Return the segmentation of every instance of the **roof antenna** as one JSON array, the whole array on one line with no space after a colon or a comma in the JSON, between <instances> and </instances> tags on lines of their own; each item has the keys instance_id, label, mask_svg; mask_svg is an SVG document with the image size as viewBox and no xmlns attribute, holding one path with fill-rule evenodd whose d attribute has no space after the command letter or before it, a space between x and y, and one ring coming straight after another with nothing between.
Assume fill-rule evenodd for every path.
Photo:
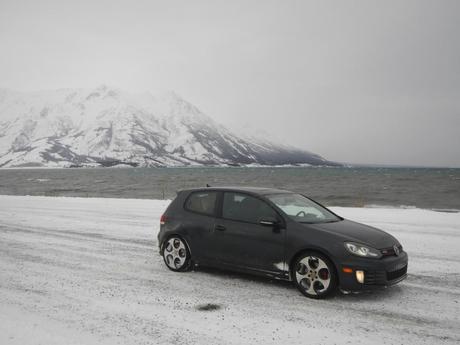
<instances>
[{"instance_id":1,"label":"roof antenna","mask_svg":"<svg viewBox=\"0 0 460 345\"><path fill-rule=\"evenodd\" d=\"M206 186L207 188L212 187L208 184L206 184Z\"/></svg>"}]
</instances>

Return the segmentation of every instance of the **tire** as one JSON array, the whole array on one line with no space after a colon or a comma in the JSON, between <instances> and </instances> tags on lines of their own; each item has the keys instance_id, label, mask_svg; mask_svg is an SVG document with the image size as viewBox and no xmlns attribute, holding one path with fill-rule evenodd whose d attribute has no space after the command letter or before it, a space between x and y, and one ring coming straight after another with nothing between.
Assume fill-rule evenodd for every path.
<instances>
[{"instance_id":1,"label":"tire","mask_svg":"<svg viewBox=\"0 0 460 345\"><path fill-rule=\"evenodd\" d=\"M192 262L190 252L187 244L185 240L178 236L172 236L163 242L162 249L162 255L165 263L168 268L173 271L177 272L181 272L190 271L192 267Z\"/></svg>"},{"instance_id":2,"label":"tire","mask_svg":"<svg viewBox=\"0 0 460 345\"><path fill-rule=\"evenodd\" d=\"M312 251L308 251L301 254L295 261L291 273L295 284L299 291L307 297L317 299L321 299L326 297L332 293L337 287L337 273L333 264L325 255Z\"/></svg>"}]
</instances>

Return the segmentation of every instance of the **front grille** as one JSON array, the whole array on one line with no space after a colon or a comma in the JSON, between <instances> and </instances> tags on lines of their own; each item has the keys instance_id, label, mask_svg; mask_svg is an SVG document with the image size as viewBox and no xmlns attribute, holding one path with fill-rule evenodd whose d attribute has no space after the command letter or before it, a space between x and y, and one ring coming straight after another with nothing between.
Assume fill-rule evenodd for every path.
<instances>
[{"instance_id":1,"label":"front grille","mask_svg":"<svg viewBox=\"0 0 460 345\"><path fill-rule=\"evenodd\" d=\"M407 265L402 268L401 269L390 272L387 272L386 277L388 281L391 281L399 278L407 273Z\"/></svg>"},{"instance_id":2,"label":"front grille","mask_svg":"<svg viewBox=\"0 0 460 345\"><path fill-rule=\"evenodd\" d=\"M382 249L381 248L381 252L383 257L392 256L397 256L395 252L393 247L388 248ZM402 245L399 245L398 247L400 254L402 251Z\"/></svg>"}]
</instances>

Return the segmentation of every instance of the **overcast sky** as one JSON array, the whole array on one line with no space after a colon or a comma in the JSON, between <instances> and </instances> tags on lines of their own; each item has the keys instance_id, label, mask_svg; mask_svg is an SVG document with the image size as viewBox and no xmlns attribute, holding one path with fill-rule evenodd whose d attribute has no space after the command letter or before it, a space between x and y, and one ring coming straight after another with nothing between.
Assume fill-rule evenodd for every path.
<instances>
[{"instance_id":1,"label":"overcast sky","mask_svg":"<svg viewBox=\"0 0 460 345\"><path fill-rule=\"evenodd\" d=\"M286 1L152 1L81 0L75 1L0 1L0 87L21 90L52 89L66 87L95 87L103 83L132 91L157 90L173 90L223 124L245 124L264 129L283 141L320 154L331 160L356 163L399 164L460 167L460 1Z\"/></svg>"}]
</instances>

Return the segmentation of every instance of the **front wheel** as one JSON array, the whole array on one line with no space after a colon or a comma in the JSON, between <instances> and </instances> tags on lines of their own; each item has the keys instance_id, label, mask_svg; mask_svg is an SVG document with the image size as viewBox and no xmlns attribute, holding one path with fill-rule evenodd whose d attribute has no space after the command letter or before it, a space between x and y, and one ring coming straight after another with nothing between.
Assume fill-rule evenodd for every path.
<instances>
[{"instance_id":1,"label":"front wheel","mask_svg":"<svg viewBox=\"0 0 460 345\"><path fill-rule=\"evenodd\" d=\"M304 252L294 263L292 275L297 288L299 289L301 293L310 298L320 299L326 297L336 289L337 283L337 275L334 266L330 260L322 254L313 252Z\"/></svg>"},{"instance_id":2,"label":"front wheel","mask_svg":"<svg viewBox=\"0 0 460 345\"><path fill-rule=\"evenodd\" d=\"M184 240L177 236L173 236L166 240L163 246L163 251L162 253L164 261L168 268L174 271L187 271L191 269L192 265L191 256L187 246Z\"/></svg>"}]
</instances>

